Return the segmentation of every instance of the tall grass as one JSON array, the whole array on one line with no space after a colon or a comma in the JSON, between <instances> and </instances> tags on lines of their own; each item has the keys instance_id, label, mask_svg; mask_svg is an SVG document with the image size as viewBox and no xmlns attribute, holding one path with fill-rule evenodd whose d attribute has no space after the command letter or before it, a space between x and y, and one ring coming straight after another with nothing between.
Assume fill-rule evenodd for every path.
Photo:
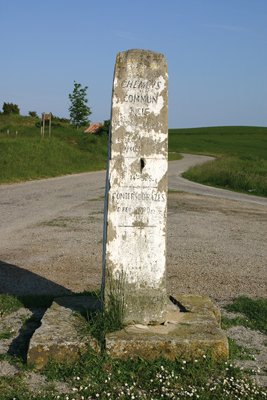
<instances>
[{"instance_id":1,"label":"tall grass","mask_svg":"<svg viewBox=\"0 0 267 400\"><path fill-rule=\"evenodd\" d=\"M214 127L212 128L202 128L192 129L170 130L169 137L169 147L170 151L175 151L196 154L212 155L218 157L217 160L201 165L195 167L184 173L183 177L199 183L261 196L267 196L267 128L255 127Z\"/></svg>"},{"instance_id":2,"label":"tall grass","mask_svg":"<svg viewBox=\"0 0 267 400\"><path fill-rule=\"evenodd\" d=\"M231 157L223 156L225 157L220 157L216 160L193 168L183 174L183 177L192 181L201 183L207 185L224 188L251 194L267 197L267 160L254 156L250 158L249 156Z\"/></svg>"}]
</instances>

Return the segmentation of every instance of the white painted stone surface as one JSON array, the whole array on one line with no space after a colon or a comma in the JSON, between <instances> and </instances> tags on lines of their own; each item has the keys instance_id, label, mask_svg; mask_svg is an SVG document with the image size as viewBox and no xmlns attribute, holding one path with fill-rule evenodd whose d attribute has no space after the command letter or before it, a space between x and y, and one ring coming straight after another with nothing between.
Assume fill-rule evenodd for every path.
<instances>
[{"instance_id":1,"label":"white painted stone surface","mask_svg":"<svg viewBox=\"0 0 267 400\"><path fill-rule=\"evenodd\" d=\"M103 276L103 289L106 306L108 307L110 292L115 290L115 294L123 304L124 318L125 322L146 323L154 323L163 321L166 313L166 285L165 281L166 255L167 168L168 142L168 71L165 57L161 54L144 50L131 50L117 55L114 77L109 154L107 178L104 237Z\"/></svg>"}]
</instances>

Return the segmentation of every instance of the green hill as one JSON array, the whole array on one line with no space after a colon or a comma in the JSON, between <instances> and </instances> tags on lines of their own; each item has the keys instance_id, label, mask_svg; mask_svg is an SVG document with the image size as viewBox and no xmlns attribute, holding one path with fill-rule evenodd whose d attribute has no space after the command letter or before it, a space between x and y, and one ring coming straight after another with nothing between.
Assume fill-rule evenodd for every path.
<instances>
[{"instance_id":1,"label":"green hill","mask_svg":"<svg viewBox=\"0 0 267 400\"><path fill-rule=\"evenodd\" d=\"M52 130L50 139L48 135L48 126L45 130L45 138L40 137L40 127L36 126L39 120L35 118L17 115L8 116L0 114L0 183L9 183L51 177L68 174L106 169L108 140L107 134L102 137L83 133L84 127L77 130L68 124L52 121ZM188 179L208 185L220 187L267 197L267 127L227 126L225 127L216 127L185 129L169 129L169 144L170 160L178 157L173 153L185 153L209 155L217 156L217 160L189 170L183 176ZM9 129L9 136L5 135ZM18 130L18 136L14 135Z\"/></svg>"},{"instance_id":2,"label":"green hill","mask_svg":"<svg viewBox=\"0 0 267 400\"><path fill-rule=\"evenodd\" d=\"M52 121L51 138L48 137L48 127L45 127L45 135L43 139L40 134L40 126L37 127L39 120L31 117L25 117L18 115L11 115L7 116L2 114L0 117L0 182L4 183L24 181L32 179L37 179L75 173L105 169L107 162L107 152L108 138L84 134L84 128L77 129L68 124L61 123ZM7 130L9 130L9 136L7 136ZM16 137L16 130L18 133Z\"/></svg>"},{"instance_id":3,"label":"green hill","mask_svg":"<svg viewBox=\"0 0 267 400\"><path fill-rule=\"evenodd\" d=\"M216 156L216 160L193 168L183 174L184 178L203 184L256 195L267 197L267 127L225 126L227 127L216 127L189 129L171 129L169 132L169 150L185 153L209 155Z\"/></svg>"},{"instance_id":4,"label":"green hill","mask_svg":"<svg viewBox=\"0 0 267 400\"><path fill-rule=\"evenodd\" d=\"M169 129L169 151L177 151L185 153L209 155L217 156L222 155L232 155L236 156L245 155L256 156L267 160L267 127L233 126L224 126L222 127L214 127L185 129Z\"/></svg>"}]
</instances>

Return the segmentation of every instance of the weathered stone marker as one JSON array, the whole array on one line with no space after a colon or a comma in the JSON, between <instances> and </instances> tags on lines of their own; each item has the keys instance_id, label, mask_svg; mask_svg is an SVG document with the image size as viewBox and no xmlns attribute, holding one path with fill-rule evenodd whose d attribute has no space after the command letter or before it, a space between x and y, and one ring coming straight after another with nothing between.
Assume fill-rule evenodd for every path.
<instances>
[{"instance_id":1,"label":"weathered stone marker","mask_svg":"<svg viewBox=\"0 0 267 400\"><path fill-rule=\"evenodd\" d=\"M145 324L162 322L165 318L167 301L165 272L166 266L166 222L167 206L166 202L168 155L168 73L165 55L150 51L134 49L117 54L113 86L111 124L106 191L102 288L104 296L105 305L109 306L112 294L123 304L123 321Z\"/></svg>"},{"instance_id":2,"label":"weathered stone marker","mask_svg":"<svg viewBox=\"0 0 267 400\"><path fill-rule=\"evenodd\" d=\"M123 313L123 320L131 325L119 331L106 334L105 347L108 354L113 358L134 359L142 358L153 360L163 355L173 362L176 357L193 360L197 357L201 357L211 350L217 360L227 359L229 352L228 340L224 332L220 329L220 313L206 296L174 295L167 298L165 277L166 237L167 154L168 138L168 75L165 57L159 53L143 50L130 50L118 54L115 67L113 91L111 124L106 188L104 228L103 275L102 288L106 307L111 307L117 299ZM35 363L37 368L41 368L48 362L48 358L52 357L58 360L75 358L90 346L97 352L100 350L94 337L82 338L76 328L77 322L73 313L86 305L89 310L94 311L102 306L93 295L87 298L81 297L56 299L45 314L38 329L31 338L27 358L29 363ZM164 325L158 325L164 321Z\"/></svg>"}]
</instances>

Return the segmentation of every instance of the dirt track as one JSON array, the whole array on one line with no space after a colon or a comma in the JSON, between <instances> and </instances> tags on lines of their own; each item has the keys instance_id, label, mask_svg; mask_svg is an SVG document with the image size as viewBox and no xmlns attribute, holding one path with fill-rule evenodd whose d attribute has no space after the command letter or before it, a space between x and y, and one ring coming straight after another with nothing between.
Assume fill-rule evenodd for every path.
<instances>
[{"instance_id":1,"label":"dirt track","mask_svg":"<svg viewBox=\"0 0 267 400\"><path fill-rule=\"evenodd\" d=\"M218 303L243 294L253 297L267 297L267 223L267 207L253 204L183 193L170 193L168 203L167 274L168 293L206 294ZM101 196L62 212L56 218L48 219L15 232L1 246L0 293L46 293L79 292L100 287L102 273L101 269L102 249L103 214L104 202Z\"/></svg>"},{"instance_id":2,"label":"dirt track","mask_svg":"<svg viewBox=\"0 0 267 400\"><path fill-rule=\"evenodd\" d=\"M100 287L101 278L103 221L105 178L105 171L101 171L16 184L0 186L1 227L0 234L0 293L49 293L76 292ZM188 193L170 193L168 200L167 275L167 285L169 293L206 294L214 300L228 299L243 294L255 297L267 297L267 275L267 199L259 197L245 195L196 184L182 179L179 175L191 166L209 160L210 157L185 155L182 160L169 163L169 189L179 189L183 183L189 191L207 192L206 196ZM233 195L242 201L231 200ZM212 189L215 197L211 197Z\"/></svg>"},{"instance_id":3,"label":"dirt track","mask_svg":"<svg viewBox=\"0 0 267 400\"><path fill-rule=\"evenodd\" d=\"M20 294L25 293L71 293L91 289L100 288L102 273L101 269L104 202L103 198L104 188L103 184L104 172L100 172L95 175L97 187L84 187L81 182L84 177L75 176L75 190L66 189L63 183L74 178L63 177L39 183L19 184L22 191L19 197L12 196L16 185L3 188L10 198L1 214L2 222L0 236L0 293ZM257 204L187 193L170 193L168 198L167 277L167 287L169 294L204 294L209 296L219 308L238 295L247 295L251 297L267 297L267 205ZM237 340L237 344L250 348L256 361L237 361L241 366L261 373L266 367L266 335L241 327L230 328L225 334ZM9 323L3 322L19 332L22 324L23 315L31 311L22 309L10 317ZM0 342L0 353L12 352L15 343L20 340L16 338ZM16 368L5 362L0 364L3 374L12 375L18 372ZM45 198L59 201L54 207L48 206L41 212L37 211ZM267 386L267 375L253 376L262 386ZM34 373L29 382L39 388L40 376ZM27 202L28 199L33 199L32 209ZM19 211L17 225L14 210ZM50 189L50 181L53 181L54 189ZM0 200L1 206L5 201L1 196ZM43 187L42 192L38 191L38 187ZM70 199L75 200L72 205Z\"/></svg>"}]
</instances>

